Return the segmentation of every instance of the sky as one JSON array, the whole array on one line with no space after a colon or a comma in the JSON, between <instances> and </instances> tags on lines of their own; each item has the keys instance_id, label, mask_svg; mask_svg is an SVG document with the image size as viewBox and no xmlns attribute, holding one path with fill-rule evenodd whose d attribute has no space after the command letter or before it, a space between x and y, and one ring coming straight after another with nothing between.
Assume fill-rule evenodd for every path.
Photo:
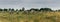
<instances>
[{"instance_id":1,"label":"sky","mask_svg":"<svg viewBox=\"0 0 60 22\"><path fill-rule=\"evenodd\" d=\"M0 8L9 8L20 9L23 7L27 9L34 8L43 8L47 7L52 9L55 10L60 9L60 0L0 0Z\"/></svg>"}]
</instances>

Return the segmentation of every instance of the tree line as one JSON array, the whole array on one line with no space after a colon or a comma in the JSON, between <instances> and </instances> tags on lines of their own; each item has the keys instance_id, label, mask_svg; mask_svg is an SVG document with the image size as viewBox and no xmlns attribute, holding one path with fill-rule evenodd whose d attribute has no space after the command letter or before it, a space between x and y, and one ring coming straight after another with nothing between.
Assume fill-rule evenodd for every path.
<instances>
[{"instance_id":1,"label":"tree line","mask_svg":"<svg viewBox=\"0 0 60 22\"><path fill-rule=\"evenodd\" d=\"M30 10L26 10L27 11L33 11L31 10L36 11L54 11L50 8L42 8L38 9L32 8ZM0 7L0 11L25 11L25 9L24 6L23 8L19 10L17 8L16 10L12 8L11 10L11 8L7 9L6 8L2 9ZM59 9L58 11L60 11Z\"/></svg>"}]
</instances>

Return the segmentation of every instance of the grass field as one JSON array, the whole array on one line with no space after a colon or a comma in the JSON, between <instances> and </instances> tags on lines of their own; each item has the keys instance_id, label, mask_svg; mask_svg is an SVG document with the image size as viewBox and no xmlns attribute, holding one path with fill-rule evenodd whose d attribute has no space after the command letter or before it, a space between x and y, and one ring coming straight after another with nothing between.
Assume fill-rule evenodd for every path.
<instances>
[{"instance_id":1,"label":"grass field","mask_svg":"<svg viewBox=\"0 0 60 22\"><path fill-rule=\"evenodd\" d=\"M12 12L14 13L6 12L0 12L0 22L60 22L60 12L25 12L21 11L23 12Z\"/></svg>"}]
</instances>

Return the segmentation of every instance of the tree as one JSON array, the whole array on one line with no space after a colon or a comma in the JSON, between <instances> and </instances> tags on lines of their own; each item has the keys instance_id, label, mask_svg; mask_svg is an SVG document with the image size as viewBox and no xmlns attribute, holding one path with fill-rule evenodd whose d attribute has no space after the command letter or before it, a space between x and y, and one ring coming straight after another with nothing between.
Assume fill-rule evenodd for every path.
<instances>
[{"instance_id":1,"label":"tree","mask_svg":"<svg viewBox=\"0 0 60 22\"><path fill-rule=\"evenodd\" d=\"M31 8L30 11L32 10L37 11L39 11L39 9L37 9Z\"/></svg>"},{"instance_id":2,"label":"tree","mask_svg":"<svg viewBox=\"0 0 60 22\"><path fill-rule=\"evenodd\" d=\"M60 8L59 10L55 10L59 12L60 12Z\"/></svg>"},{"instance_id":3,"label":"tree","mask_svg":"<svg viewBox=\"0 0 60 22\"><path fill-rule=\"evenodd\" d=\"M12 11L14 11L13 7L11 10Z\"/></svg>"},{"instance_id":4,"label":"tree","mask_svg":"<svg viewBox=\"0 0 60 22\"><path fill-rule=\"evenodd\" d=\"M11 8L9 8L9 11L11 11Z\"/></svg>"},{"instance_id":5,"label":"tree","mask_svg":"<svg viewBox=\"0 0 60 22\"><path fill-rule=\"evenodd\" d=\"M22 10L23 11L26 9L23 7Z\"/></svg>"},{"instance_id":6,"label":"tree","mask_svg":"<svg viewBox=\"0 0 60 22\"><path fill-rule=\"evenodd\" d=\"M38 11L53 11L49 8L42 8Z\"/></svg>"},{"instance_id":7,"label":"tree","mask_svg":"<svg viewBox=\"0 0 60 22\"><path fill-rule=\"evenodd\" d=\"M23 11L21 9L18 11Z\"/></svg>"},{"instance_id":8,"label":"tree","mask_svg":"<svg viewBox=\"0 0 60 22\"><path fill-rule=\"evenodd\" d=\"M16 11L19 11L17 8Z\"/></svg>"},{"instance_id":9,"label":"tree","mask_svg":"<svg viewBox=\"0 0 60 22\"><path fill-rule=\"evenodd\" d=\"M4 8L4 11L8 11L9 10Z\"/></svg>"},{"instance_id":10,"label":"tree","mask_svg":"<svg viewBox=\"0 0 60 22\"><path fill-rule=\"evenodd\" d=\"M15 11L13 8L11 8L13 9L9 8L9 11Z\"/></svg>"},{"instance_id":11,"label":"tree","mask_svg":"<svg viewBox=\"0 0 60 22\"><path fill-rule=\"evenodd\" d=\"M0 8L0 11L2 11L4 10Z\"/></svg>"}]
</instances>

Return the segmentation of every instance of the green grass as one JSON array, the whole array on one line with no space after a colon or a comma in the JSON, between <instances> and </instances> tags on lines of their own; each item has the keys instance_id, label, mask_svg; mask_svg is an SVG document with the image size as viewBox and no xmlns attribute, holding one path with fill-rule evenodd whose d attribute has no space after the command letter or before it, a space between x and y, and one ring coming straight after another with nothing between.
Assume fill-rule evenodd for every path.
<instances>
[{"instance_id":1,"label":"green grass","mask_svg":"<svg viewBox=\"0 0 60 22\"><path fill-rule=\"evenodd\" d=\"M33 12L26 13L26 12L18 12L18 15L17 12L13 12L13 14L10 14L10 12L0 12L0 21L2 21L2 22L60 22L59 20L60 20L60 14L59 14L60 12L34 12L34 13ZM58 20L59 19L59 20Z\"/></svg>"}]
</instances>

